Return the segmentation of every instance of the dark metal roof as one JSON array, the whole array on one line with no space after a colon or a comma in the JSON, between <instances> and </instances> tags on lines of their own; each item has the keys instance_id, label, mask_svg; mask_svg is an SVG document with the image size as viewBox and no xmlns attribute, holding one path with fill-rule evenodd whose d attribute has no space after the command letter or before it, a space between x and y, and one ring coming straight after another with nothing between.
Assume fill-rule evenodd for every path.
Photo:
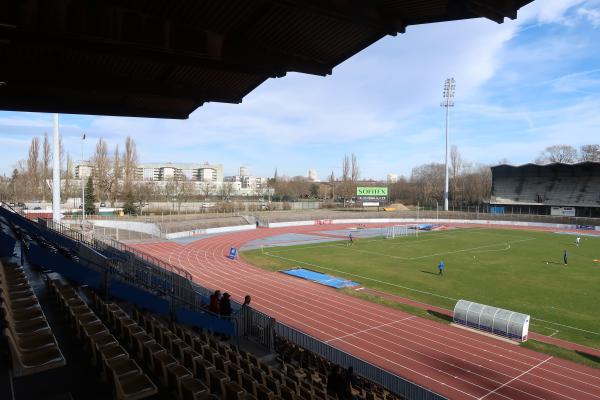
<instances>
[{"instance_id":1,"label":"dark metal roof","mask_svg":"<svg viewBox=\"0 0 600 400\"><path fill-rule=\"evenodd\" d=\"M321 75L329 75L335 66L385 36L401 33L410 25L479 17L486 17L499 23L506 17L516 19L517 10L534 0L201 0L0 0L0 109L11 110L177 118L187 118L196 108L209 101L239 103L244 96L270 77L281 77L290 71Z\"/></svg>"}]
</instances>

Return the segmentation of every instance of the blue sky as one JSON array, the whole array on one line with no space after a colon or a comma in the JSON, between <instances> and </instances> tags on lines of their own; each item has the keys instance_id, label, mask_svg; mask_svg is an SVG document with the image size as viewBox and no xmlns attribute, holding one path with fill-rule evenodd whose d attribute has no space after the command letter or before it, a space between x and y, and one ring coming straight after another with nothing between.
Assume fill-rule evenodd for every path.
<instances>
[{"instance_id":1,"label":"blue sky","mask_svg":"<svg viewBox=\"0 0 600 400\"><path fill-rule=\"evenodd\" d=\"M493 164L504 158L516 164L533 161L546 146L556 144L580 145L600 142L600 0L537 0L520 10L519 19L499 24L483 19L408 27L406 34L385 38L334 69L333 75L324 78L292 73L281 79L271 79L247 96L241 105L211 103L200 108L185 121L95 116L61 115L61 130L67 150L76 159L80 158L80 134L87 133L86 153L91 153L98 138L105 138L112 148L130 134L136 141L141 162L200 162L223 163L226 174L234 174L240 165L248 165L254 175L272 176L276 167L280 175L305 175L311 167L324 179L332 170L339 176L343 154L355 152L359 160L362 178L385 178L387 173L408 174L418 164L443 161L444 118L440 104L444 79L451 76L457 80L456 105L451 112L450 143L458 146L464 158L475 163ZM0 112L0 172L8 175L17 161L27 157L28 144L33 136L51 132L52 114Z\"/></svg>"}]
</instances>

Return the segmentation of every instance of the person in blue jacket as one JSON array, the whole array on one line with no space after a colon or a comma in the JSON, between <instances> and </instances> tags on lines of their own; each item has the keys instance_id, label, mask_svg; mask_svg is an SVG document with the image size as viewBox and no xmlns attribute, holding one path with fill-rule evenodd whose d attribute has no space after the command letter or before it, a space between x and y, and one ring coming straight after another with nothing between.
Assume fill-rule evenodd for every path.
<instances>
[{"instance_id":1,"label":"person in blue jacket","mask_svg":"<svg viewBox=\"0 0 600 400\"><path fill-rule=\"evenodd\" d=\"M438 265L438 269L439 271L438 275L443 275L443 271L445 266L444 267L444 263L441 259Z\"/></svg>"}]
</instances>

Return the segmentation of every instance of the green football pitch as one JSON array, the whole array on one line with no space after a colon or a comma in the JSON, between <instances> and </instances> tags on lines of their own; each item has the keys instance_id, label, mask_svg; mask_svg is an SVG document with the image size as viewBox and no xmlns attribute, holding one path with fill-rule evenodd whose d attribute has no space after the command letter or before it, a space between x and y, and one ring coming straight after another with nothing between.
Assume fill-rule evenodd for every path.
<instances>
[{"instance_id":1,"label":"green football pitch","mask_svg":"<svg viewBox=\"0 0 600 400\"><path fill-rule=\"evenodd\" d=\"M594 347L600 347L600 262L593 260L600 260L600 237L582 237L580 247L575 246L575 236L535 231L481 228L464 228L443 231L422 233L418 238L413 236L393 239L375 238L358 239L349 247L345 241L286 247L274 247L243 252L243 257L253 264L272 271L301 267L352 280L363 286L452 310L458 299L465 299L529 314L533 317L530 330ZM439 276L437 266L441 259L445 264L444 276ZM568 267L563 264L563 250L568 251Z\"/></svg>"}]
</instances>

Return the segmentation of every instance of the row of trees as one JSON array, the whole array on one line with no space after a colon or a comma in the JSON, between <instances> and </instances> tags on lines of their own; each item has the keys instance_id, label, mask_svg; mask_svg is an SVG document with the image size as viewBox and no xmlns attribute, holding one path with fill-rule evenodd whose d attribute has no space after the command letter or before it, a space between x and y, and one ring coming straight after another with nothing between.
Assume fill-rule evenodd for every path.
<instances>
[{"instance_id":1,"label":"row of trees","mask_svg":"<svg viewBox=\"0 0 600 400\"><path fill-rule=\"evenodd\" d=\"M590 144L581 146L579 151L572 146L563 144L561 145L556 145L550 146L543 150L535 161L536 164L563 163L571 163L591 161L592 162L600 162L600 144Z\"/></svg>"},{"instance_id":2,"label":"row of trees","mask_svg":"<svg viewBox=\"0 0 600 400\"><path fill-rule=\"evenodd\" d=\"M95 147L95 151L89 161L89 165L93 170L93 184L97 190L97 197L100 202L109 200L113 202L133 189L133 185L137 163L137 156L136 145L132 138L127 137L125 141L125 151L120 155L118 143L115 147L113 154L109 155L107 142L100 138ZM41 141L37 136L32 138L29 146L27 159L17 162L10 178L2 182L3 196L24 201L33 200L45 201L51 199L52 155L51 146L46 133ZM61 167L60 175L62 180L61 191L61 198L78 197L81 189L79 182L75 185L73 181L75 177L73 161L70 153L65 153L61 137L60 141Z\"/></svg>"},{"instance_id":3,"label":"row of trees","mask_svg":"<svg viewBox=\"0 0 600 400\"><path fill-rule=\"evenodd\" d=\"M451 204L460 205L476 205L490 198L492 181L490 165L474 164L463 160L457 148L453 145L451 153L449 168L449 200ZM410 177L400 177L397 182L389 187L390 200L409 204L419 204L430 206L437 204L443 204L443 199L445 175L445 166L441 163L430 163L413 168Z\"/></svg>"},{"instance_id":4,"label":"row of trees","mask_svg":"<svg viewBox=\"0 0 600 400\"><path fill-rule=\"evenodd\" d=\"M51 198L51 187L48 182L52 176L53 171L52 166L53 156L49 139L46 132L41 141L39 137L33 137L30 143L27 159L18 161L13 170L8 186L5 190L11 192L12 195L20 199L28 199L45 200ZM64 164L62 137L61 136L59 145L61 150L61 165ZM60 172L64 175L64 170Z\"/></svg>"},{"instance_id":5,"label":"row of trees","mask_svg":"<svg viewBox=\"0 0 600 400\"><path fill-rule=\"evenodd\" d=\"M90 165L93 169L93 176L97 191L97 196L100 201L109 201L113 203L119 199L126 197L128 193L132 191L138 162L138 156L135 142L131 137L127 137L124 144L124 150L121 155L119 145L120 144L116 144L112 156L109 152L107 143L103 138L99 139L95 147L95 151L90 160Z\"/></svg>"},{"instance_id":6,"label":"row of trees","mask_svg":"<svg viewBox=\"0 0 600 400\"><path fill-rule=\"evenodd\" d=\"M333 170L328 177L328 184L319 183L313 182L303 176L285 177L287 176L279 177L276 169L273 179L269 180L269 186L275 189L276 198L287 200L305 198L323 199L332 198L350 198L355 195L360 177L360 166L356 155L352 153L351 155L344 155L342 161L341 176L337 179Z\"/></svg>"}]
</instances>

